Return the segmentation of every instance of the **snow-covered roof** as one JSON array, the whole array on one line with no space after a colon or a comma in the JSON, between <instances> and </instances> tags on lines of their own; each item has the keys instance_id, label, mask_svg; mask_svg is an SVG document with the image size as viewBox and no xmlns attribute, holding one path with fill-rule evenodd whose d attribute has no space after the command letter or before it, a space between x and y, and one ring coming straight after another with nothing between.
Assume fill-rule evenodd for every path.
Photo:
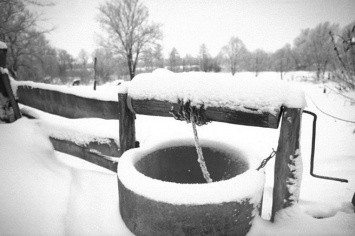
<instances>
[{"instance_id":1,"label":"snow-covered roof","mask_svg":"<svg viewBox=\"0 0 355 236\"><path fill-rule=\"evenodd\" d=\"M205 73L201 72L176 73L163 69L158 69L150 73L138 74L132 81L128 89L128 95L134 99L140 100L151 99L176 103L179 99L186 101L190 100L192 105L199 106L204 104L205 108L210 107L223 107L235 110L250 111L244 108L256 109L260 112L268 112L275 115L275 109L279 109L282 105L291 108L304 108L306 105L305 97L303 91L286 82L274 79L267 79L235 77L228 74Z\"/></svg>"}]
</instances>

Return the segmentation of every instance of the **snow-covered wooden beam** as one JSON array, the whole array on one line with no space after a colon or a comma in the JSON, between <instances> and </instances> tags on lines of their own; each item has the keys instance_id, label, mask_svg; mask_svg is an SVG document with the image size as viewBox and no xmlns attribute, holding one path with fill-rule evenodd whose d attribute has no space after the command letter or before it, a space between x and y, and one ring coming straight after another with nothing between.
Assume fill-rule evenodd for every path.
<instances>
[{"instance_id":1,"label":"snow-covered wooden beam","mask_svg":"<svg viewBox=\"0 0 355 236\"><path fill-rule=\"evenodd\" d=\"M281 108L276 111L276 114L271 114L267 112L258 111L257 109L253 109L243 108L248 111L237 110L233 110L228 108L222 107L208 107L205 111L206 118L210 121L215 121L236 124L252 126L274 128L278 128L280 117L280 110ZM144 100L128 99L128 106L130 107L131 111L137 114L157 116L172 117L172 116L169 112L173 109L176 113L179 108L179 104L165 101L151 100Z\"/></svg>"},{"instance_id":2,"label":"snow-covered wooden beam","mask_svg":"<svg viewBox=\"0 0 355 236\"><path fill-rule=\"evenodd\" d=\"M20 103L55 115L59 115L68 118L85 118L89 117L107 119L118 119L118 103L114 101L105 101L97 99L84 97L59 91L51 90L43 88L38 88L25 85L19 85L17 88L17 94Z\"/></svg>"},{"instance_id":3,"label":"snow-covered wooden beam","mask_svg":"<svg viewBox=\"0 0 355 236\"><path fill-rule=\"evenodd\" d=\"M280 210L290 206L298 202L302 175L302 159L300 149L300 131L301 125L302 109L290 108L284 108L282 115L280 133L275 161L274 178L273 201L271 220L273 221L276 213Z\"/></svg>"},{"instance_id":4,"label":"snow-covered wooden beam","mask_svg":"<svg viewBox=\"0 0 355 236\"><path fill-rule=\"evenodd\" d=\"M181 103L188 103L192 106L199 108L203 106L207 120L229 123L261 127L278 128L282 106L293 107L304 107L305 101L303 92L291 86L283 81L262 79L239 78L232 76L222 76L212 73L173 73L167 70L162 69L158 69L150 73L145 73L137 75L127 87L128 100L128 104L132 112L138 114L161 116L172 116L169 113L173 108L175 115Z\"/></svg>"},{"instance_id":5,"label":"snow-covered wooden beam","mask_svg":"<svg viewBox=\"0 0 355 236\"><path fill-rule=\"evenodd\" d=\"M120 155L119 149L112 139L109 144L102 144L95 142L91 142L86 145L80 145L75 143L68 140L62 140L51 137L49 137L55 150L71 155L75 156L87 161L105 168L117 173L117 162L109 159L114 158L118 158Z\"/></svg>"},{"instance_id":6,"label":"snow-covered wooden beam","mask_svg":"<svg viewBox=\"0 0 355 236\"><path fill-rule=\"evenodd\" d=\"M69 126L69 128L65 125L61 125L48 119L43 118L41 114L34 109L27 107L23 107L21 111L23 115L31 119L42 119L41 126L44 132L48 134L50 140L55 150L64 153L75 156L82 159L105 168L115 172L117 167L117 162L115 162L121 155L120 147L116 139L112 138L104 137L98 134L94 135L83 132L80 129L76 130Z\"/></svg>"}]
</instances>

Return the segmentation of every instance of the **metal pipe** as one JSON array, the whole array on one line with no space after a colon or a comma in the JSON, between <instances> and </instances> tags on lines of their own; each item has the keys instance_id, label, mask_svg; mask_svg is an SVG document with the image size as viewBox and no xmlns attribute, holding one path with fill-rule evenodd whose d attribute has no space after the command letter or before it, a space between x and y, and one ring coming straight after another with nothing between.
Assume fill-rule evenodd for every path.
<instances>
[{"instance_id":1,"label":"metal pipe","mask_svg":"<svg viewBox=\"0 0 355 236\"><path fill-rule=\"evenodd\" d=\"M312 145L311 156L310 171L310 175L316 178L318 178L343 182L347 183L348 181L349 180L339 178L324 176L314 174L314 165L315 149L316 133L316 129L317 115L314 113L309 111L303 110L303 113L309 114L309 115L313 116L313 120L312 137Z\"/></svg>"}]
</instances>

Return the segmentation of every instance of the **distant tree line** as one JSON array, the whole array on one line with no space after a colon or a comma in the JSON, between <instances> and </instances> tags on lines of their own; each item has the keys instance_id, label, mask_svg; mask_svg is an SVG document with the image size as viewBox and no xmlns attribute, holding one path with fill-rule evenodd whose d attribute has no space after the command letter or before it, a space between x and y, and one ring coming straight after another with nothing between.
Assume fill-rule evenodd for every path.
<instances>
[{"instance_id":1,"label":"distant tree line","mask_svg":"<svg viewBox=\"0 0 355 236\"><path fill-rule=\"evenodd\" d=\"M30 5L36 5L42 7L50 7L51 2L30 0L0 0L0 40L5 42L8 46L8 67L19 80L28 80L52 83L70 83L76 78L80 78L82 84L91 84L94 77L94 70L93 59L97 57L96 76L98 84L119 79L132 80L137 73L150 72L157 68L166 68L174 72L200 71L209 72L230 72L233 76L236 72L247 71L254 72L256 76L263 71L278 71L282 80L288 71L307 70L316 72L316 80L336 79L348 87L355 88L355 20L342 28L337 24L326 22L318 24L315 28L309 28L302 30L294 40L293 45L287 44L274 52L267 52L261 49L249 51L242 40L235 36L230 38L215 57L211 56L206 45L201 44L197 55L180 55L177 49L173 48L167 56L163 54L161 25L150 22L148 9L138 0L108 0L100 5L99 10L98 20L107 34L102 36L100 46L91 54L83 50L75 57L64 50L52 47L46 38L46 34L53 29L39 31L37 25L40 15L35 14L28 10ZM332 79L326 72L331 72Z\"/></svg>"}]
</instances>

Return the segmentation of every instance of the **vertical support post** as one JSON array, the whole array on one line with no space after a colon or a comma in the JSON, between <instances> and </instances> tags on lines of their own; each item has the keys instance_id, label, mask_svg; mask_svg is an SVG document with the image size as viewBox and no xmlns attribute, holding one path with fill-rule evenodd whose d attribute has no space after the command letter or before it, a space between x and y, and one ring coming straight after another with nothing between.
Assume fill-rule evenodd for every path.
<instances>
[{"instance_id":1,"label":"vertical support post","mask_svg":"<svg viewBox=\"0 0 355 236\"><path fill-rule=\"evenodd\" d=\"M282 115L282 120L278 145L275 162L273 198L271 221L274 221L275 214L278 211L294 204L299 201L299 193L302 175L302 161L300 149L300 133L302 109L288 108L284 107Z\"/></svg>"},{"instance_id":2,"label":"vertical support post","mask_svg":"<svg viewBox=\"0 0 355 236\"><path fill-rule=\"evenodd\" d=\"M135 147L135 140L136 142L135 133L135 114L131 112L127 104L127 94L118 94L119 103L118 101L119 109L119 135L120 145L121 155L126 151Z\"/></svg>"},{"instance_id":3,"label":"vertical support post","mask_svg":"<svg viewBox=\"0 0 355 236\"><path fill-rule=\"evenodd\" d=\"M97 59L95 56L94 61L94 85L93 89L96 90L96 85L97 83L96 78L97 64Z\"/></svg>"},{"instance_id":4,"label":"vertical support post","mask_svg":"<svg viewBox=\"0 0 355 236\"><path fill-rule=\"evenodd\" d=\"M6 44L1 41L0 42L0 67L5 68L6 68L6 60L7 52L7 48Z\"/></svg>"},{"instance_id":5,"label":"vertical support post","mask_svg":"<svg viewBox=\"0 0 355 236\"><path fill-rule=\"evenodd\" d=\"M0 71L0 92L5 98L9 99L10 104L14 112L15 119L17 119L21 118L21 115L20 110L13 94L8 74L6 73L2 73L2 71ZM7 49L6 44L0 41L0 68L6 69L6 63Z\"/></svg>"}]
</instances>

